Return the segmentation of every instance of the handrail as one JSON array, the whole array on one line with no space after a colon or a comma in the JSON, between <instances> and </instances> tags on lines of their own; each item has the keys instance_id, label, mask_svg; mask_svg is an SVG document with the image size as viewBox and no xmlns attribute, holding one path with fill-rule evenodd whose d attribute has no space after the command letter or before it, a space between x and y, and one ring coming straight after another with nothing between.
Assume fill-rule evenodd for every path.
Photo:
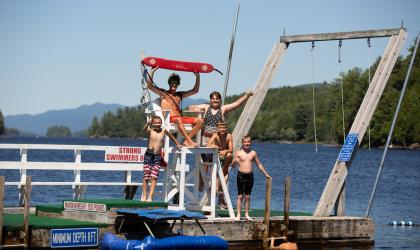
<instances>
[{"instance_id":1,"label":"handrail","mask_svg":"<svg viewBox=\"0 0 420 250\"><path fill-rule=\"evenodd\" d=\"M1 143L0 150L5 150L9 149L16 150L20 150L20 160L16 161L0 161L0 170L16 170L20 171L19 181L6 181L3 185L10 186L17 186L20 190L20 203L22 204L23 192L27 175L27 170L36 170L43 171L47 170L62 171L73 171L73 180L56 180L52 179L48 181L33 181L32 186L71 186L74 190L74 196L78 197L78 190L83 186L125 186L129 185L133 186L141 186L143 182L131 182L131 175L132 171L139 172L143 171L143 162L81 162L81 155L87 151L103 151L104 153L108 150L124 147L137 147L135 146L109 146L87 145L71 145L49 144L15 144ZM28 161L28 152L30 155L32 150L74 151L74 157L73 161L60 162L52 161ZM106 180L102 181L81 181L82 171L119 171L126 172L125 180L115 181ZM163 183L158 183L157 186L163 186ZM175 149L170 148L171 152L175 152ZM174 171L180 171L178 166ZM186 170L189 171L189 166L186 166ZM190 186L193 184L189 183L186 185Z\"/></svg>"},{"instance_id":2,"label":"handrail","mask_svg":"<svg viewBox=\"0 0 420 250\"><path fill-rule=\"evenodd\" d=\"M143 162L129 162L125 163L117 162L82 162L82 155L88 151L105 151L109 149L111 153L117 148L132 146L112 146L78 145L36 144L0 144L0 149L16 149L20 150L20 160L16 161L0 161L0 170L11 170L20 171L19 180L13 180L9 182L5 182L5 185L16 186L20 189L19 202L23 206L23 195L26 185L27 172L35 170L42 171L50 170L57 171L73 171L72 179L61 180L57 180L49 178L48 181L36 180L32 182L32 186L71 186L73 190L73 199L80 199L84 191L84 186L142 186L141 182L132 182L132 171L140 172L143 171ZM179 201L178 205L167 207L170 209L186 209L186 205L193 206L197 209L204 211L210 212L210 217L216 217L216 179L218 178L220 182L228 204L230 218L234 218L234 214L229 194L217 154L217 149L204 147L194 148L188 148L184 147L180 149L171 147L165 147L165 157L173 156L168 163L168 167L160 169L165 172L162 182L156 184L164 187L162 194L164 198L167 202L174 197L176 193L179 193ZM63 150L70 150L74 151L74 157L71 162L37 161L28 161L28 154L40 149L65 151ZM200 169L202 168L201 159L201 154L213 154L213 159L212 170L208 180L206 192L200 194L197 187ZM102 182L95 178L93 181L87 181L80 177L86 171L126 171L125 179L120 181L115 181L107 179ZM187 161L187 155L192 155L195 162L191 169ZM205 203L200 203L202 199ZM187 189L192 187L194 190Z\"/></svg>"}]
</instances>

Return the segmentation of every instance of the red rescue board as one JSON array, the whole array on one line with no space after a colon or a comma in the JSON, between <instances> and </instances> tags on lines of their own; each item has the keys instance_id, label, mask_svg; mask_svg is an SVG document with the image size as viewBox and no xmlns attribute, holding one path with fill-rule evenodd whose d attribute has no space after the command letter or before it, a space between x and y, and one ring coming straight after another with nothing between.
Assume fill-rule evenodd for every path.
<instances>
[{"instance_id":1,"label":"red rescue board","mask_svg":"<svg viewBox=\"0 0 420 250\"><path fill-rule=\"evenodd\" d=\"M174 70L179 71L196 72L201 73L209 73L213 71L214 70L218 71L220 73L217 69L214 68L211 64L198 62L191 62L183 61L171 60L162 58L154 57L147 57L142 60L142 63L148 66L154 67L158 67L164 69Z\"/></svg>"}]
</instances>

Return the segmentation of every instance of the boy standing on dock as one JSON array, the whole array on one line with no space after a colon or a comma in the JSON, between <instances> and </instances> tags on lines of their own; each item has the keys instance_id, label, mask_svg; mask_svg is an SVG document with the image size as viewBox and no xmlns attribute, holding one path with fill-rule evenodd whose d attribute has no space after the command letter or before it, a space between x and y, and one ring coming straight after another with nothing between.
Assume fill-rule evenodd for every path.
<instances>
[{"instance_id":1,"label":"boy standing on dock","mask_svg":"<svg viewBox=\"0 0 420 250\"><path fill-rule=\"evenodd\" d=\"M238 191L237 206L237 219L240 220L241 216L242 200L245 195L245 218L248 220L252 220L249 215L250 201L250 197L253 185L254 180L253 169L253 163L255 162L259 168L268 179L272 177L267 173L265 169L259 160L257 153L253 150L250 149L251 143L251 137L247 135L242 138L242 145L241 149L236 152L232 163L232 167L235 167L237 162L239 164L239 168L237 178L237 187Z\"/></svg>"},{"instance_id":2,"label":"boy standing on dock","mask_svg":"<svg viewBox=\"0 0 420 250\"><path fill-rule=\"evenodd\" d=\"M145 124L144 129L148 136L148 147L146 152L144 156L144 175L143 179L141 201L151 202L153 198L159 172L161 166L164 161L162 157L161 152L163 145L163 141L165 134L176 144L178 148L182 147L173 135L169 133L166 129L161 129L162 123L162 119L158 116L154 116L150 121ZM150 182L150 188L148 198L147 195L147 189L149 180Z\"/></svg>"},{"instance_id":3,"label":"boy standing on dock","mask_svg":"<svg viewBox=\"0 0 420 250\"><path fill-rule=\"evenodd\" d=\"M208 142L207 147L212 147L218 149L218 154L221 166L222 166L224 177L226 183L228 179L229 165L232 163L233 144L232 134L228 132L226 122L217 122L217 128L218 132L213 135ZM220 204L222 208L226 208L226 203L222 194L219 195ZM219 185L216 186L219 188Z\"/></svg>"}]
</instances>

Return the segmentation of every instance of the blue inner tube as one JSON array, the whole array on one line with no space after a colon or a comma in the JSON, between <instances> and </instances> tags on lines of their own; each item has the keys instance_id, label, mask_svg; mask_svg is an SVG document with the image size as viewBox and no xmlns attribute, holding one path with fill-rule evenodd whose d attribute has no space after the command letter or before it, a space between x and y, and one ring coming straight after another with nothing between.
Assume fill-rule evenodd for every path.
<instances>
[{"instance_id":1,"label":"blue inner tube","mask_svg":"<svg viewBox=\"0 0 420 250\"><path fill-rule=\"evenodd\" d=\"M180 249L184 250L188 249L197 250L201 249L228 250L228 243L223 239L219 237L215 236L177 236L158 239L148 236L141 240L125 240L119 238L113 234L107 233L102 240L100 246L100 250L132 250L136 249L151 250L175 250Z\"/></svg>"}]
</instances>

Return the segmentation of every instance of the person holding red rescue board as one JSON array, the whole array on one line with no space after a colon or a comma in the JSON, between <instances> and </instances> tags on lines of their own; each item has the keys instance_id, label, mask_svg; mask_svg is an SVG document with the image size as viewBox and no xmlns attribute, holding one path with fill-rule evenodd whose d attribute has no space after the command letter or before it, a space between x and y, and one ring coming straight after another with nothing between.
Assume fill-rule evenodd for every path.
<instances>
[{"instance_id":1,"label":"person holding red rescue board","mask_svg":"<svg viewBox=\"0 0 420 250\"><path fill-rule=\"evenodd\" d=\"M203 122L203 118L193 117L182 117L182 111L180 106L182 99L193 95L198 93L200 85L200 74L196 72L192 72L195 74L196 78L195 84L193 88L187 91L177 91L181 81L180 75L174 73L170 75L168 79L169 89L165 90L156 86L153 82L153 77L155 72L159 67L159 66L152 68L152 69L148 78L147 79L147 85L150 90L160 96L161 100L161 108L164 110L170 110L170 122L175 123L179 131L185 138L184 145L188 147L199 147L192 139L192 138L201 128ZM183 124L191 124L194 126L189 134L188 134Z\"/></svg>"}]
</instances>

